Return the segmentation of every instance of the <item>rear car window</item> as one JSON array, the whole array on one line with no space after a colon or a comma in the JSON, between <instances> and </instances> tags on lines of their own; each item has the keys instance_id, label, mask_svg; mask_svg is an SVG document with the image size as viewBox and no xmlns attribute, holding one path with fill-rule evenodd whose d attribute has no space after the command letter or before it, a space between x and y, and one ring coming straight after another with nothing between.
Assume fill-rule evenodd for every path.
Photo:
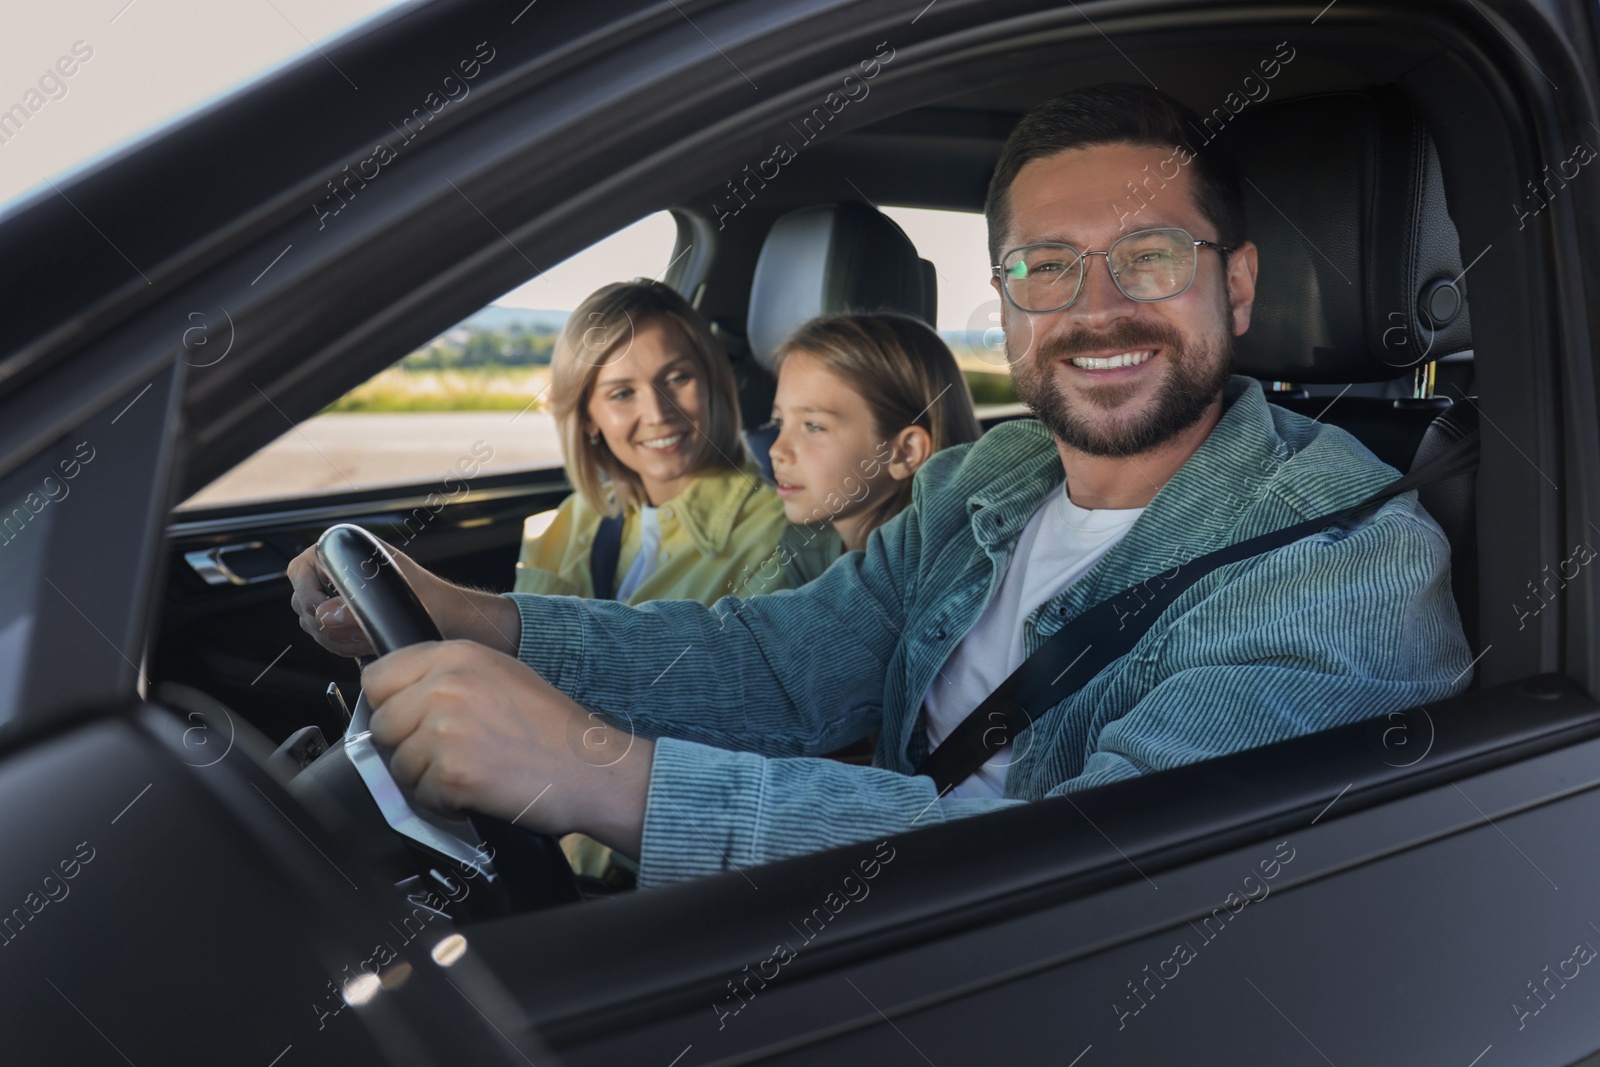
<instances>
[{"instance_id":1,"label":"rear car window","mask_svg":"<svg viewBox=\"0 0 1600 1067\"><path fill-rule=\"evenodd\" d=\"M937 329L957 357L978 408L1016 403L1017 398L1011 382L1000 323L1000 300L991 286L985 217L978 212L881 205L880 210L898 224L916 246L920 255L934 264L937 282Z\"/></svg>"}]
</instances>

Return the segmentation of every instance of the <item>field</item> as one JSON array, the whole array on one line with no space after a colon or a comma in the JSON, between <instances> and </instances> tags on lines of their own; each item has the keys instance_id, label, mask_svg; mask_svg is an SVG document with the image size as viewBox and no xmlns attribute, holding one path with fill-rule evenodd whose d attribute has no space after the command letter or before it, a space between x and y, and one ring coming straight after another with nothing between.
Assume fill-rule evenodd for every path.
<instances>
[{"instance_id":1,"label":"field","mask_svg":"<svg viewBox=\"0 0 1600 1067\"><path fill-rule=\"evenodd\" d=\"M185 503L187 508L389 485L435 482L449 472L458 456L481 455L484 443L494 450L485 472L496 473L560 466L562 459L557 432L544 394L549 382L548 366L476 366L422 370L401 365L385 370L266 447ZM1007 404L1016 400L1008 372L980 353L963 352L957 357L977 405Z\"/></svg>"},{"instance_id":2,"label":"field","mask_svg":"<svg viewBox=\"0 0 1600 1067\"><path fill-rule=\"evenodd\" d=\"M1018 400L1009 371L1004 368L997 368L985 362L971 361L958 357L958 361L971 394L975 405L1012 404Z\"/></svg>"},{"instance_id":3,"label":"field","mask_svg":"<svg viewBox=\"0 0 1600 1067\"><path fill-rule=\"evenodd\" d=\"M443 370L417 370L396 366L387 369L322 410L322 414L355 413L439 412L547 410L545 391L549 381L549 368L498 367L490 366ZM976 404L1000 404L1014 402L1016 398L1007 370L974 357L958 358Z\"/></svg>"},{"instance_id":4,"label":"field","mask_svg":"<svg viewBox=\"0 0 1600 1067\"><path fill-rule=\"evenodd\" d=\"M372 413L488 411L545 411L544 393L549 381L549 368L497 367L491 366L441 370L417 370L396 366L383 371L325 408L322 413Z\"/></svg>"}]
</instances>

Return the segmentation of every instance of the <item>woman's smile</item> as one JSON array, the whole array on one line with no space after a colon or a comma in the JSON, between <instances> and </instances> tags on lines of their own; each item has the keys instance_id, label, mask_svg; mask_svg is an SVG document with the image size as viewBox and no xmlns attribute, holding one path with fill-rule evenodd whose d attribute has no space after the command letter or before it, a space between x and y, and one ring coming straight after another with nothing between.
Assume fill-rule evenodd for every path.
<instances>
[{"instance_id":1,"label":"woman's smile","mask_svg":"<svg viewBox=\"0 0 1600 1067\"><path fill-rule=\"evenodd\" d=\"M688 435L686 431L678 431L671 434L660 436L637 442L640 447L664 454L675 452L686 439Z\"/></svg>"}]
</instances>

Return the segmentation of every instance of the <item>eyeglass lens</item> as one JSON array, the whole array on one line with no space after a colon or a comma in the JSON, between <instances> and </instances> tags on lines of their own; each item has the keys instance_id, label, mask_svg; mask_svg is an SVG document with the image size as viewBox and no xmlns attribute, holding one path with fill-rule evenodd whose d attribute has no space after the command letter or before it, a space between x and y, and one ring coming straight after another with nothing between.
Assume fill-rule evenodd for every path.
<instances>
[{"instance_id":1,"label":"eyeglass lens","mask_svg":"<svg viewBox=\"0 0 1600 1067\"><path fill-rule=\"evenodd\" d=\"M1169 298L1184 290L1192 280L1197 259L1196 247L1187 231L1179 229L1159 229L1128 234L1111 245L1107 258L1117 287L1132 300L1151 301ZM1047 311L1059 309L1072 302L1081 287L1086 263L1082 252L1067 244L1040 244L1012 250L1002 262L1002 276L1008 295L1024 311Z\"/></svg>"}]
</instances>

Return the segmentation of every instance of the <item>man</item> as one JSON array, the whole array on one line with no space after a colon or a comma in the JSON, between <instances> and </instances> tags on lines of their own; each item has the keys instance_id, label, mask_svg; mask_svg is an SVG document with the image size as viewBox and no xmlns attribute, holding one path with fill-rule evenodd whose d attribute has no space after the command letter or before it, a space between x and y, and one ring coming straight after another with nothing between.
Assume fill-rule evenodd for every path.
<instances>
[{"instance_id":1,"label":"man","mask_svg":"<svg viewBox=\"0 0 1600 1067\"><path fill-rule=\"evenodd\" d=\"M548 833L582 831L639 860L642 887L727 870L1123 779L1446 697L1466 686L1470 657L1449 588L1448 542L1411 493L1391 499L1348 530L1325 532L1212 572L1174 602L1127 655L1112 663L946 796L912 770L1018 664L1071 617L1179 562L1355 503L1396 476L1345 432L1266 405L1258 383L1228 374L1233 338L1249 328L1258 262L1245 235L1239 179L1222 156L1184 149L1191 113L1163 94L1136 86L1102 86L1050 99L1022 120L1000 157L985 208L1016 388L1039 420L1000 425L977 443L937 454L916 476L914 504L804 589L715 605L663 601L635 608L607 602L482 593L448 585L402 557L404 573L451 641L400 649L364 672L376 737L395 748L393 771L428 803L484 811ZM343 606L324 597L307 554L290 568L303 625L336 652L365 646ZM880 735L873 768L813 758L875 731ZM1150 168L1167 181L1130 225L1125 189Z\"/></svg>"}]
</instances>

